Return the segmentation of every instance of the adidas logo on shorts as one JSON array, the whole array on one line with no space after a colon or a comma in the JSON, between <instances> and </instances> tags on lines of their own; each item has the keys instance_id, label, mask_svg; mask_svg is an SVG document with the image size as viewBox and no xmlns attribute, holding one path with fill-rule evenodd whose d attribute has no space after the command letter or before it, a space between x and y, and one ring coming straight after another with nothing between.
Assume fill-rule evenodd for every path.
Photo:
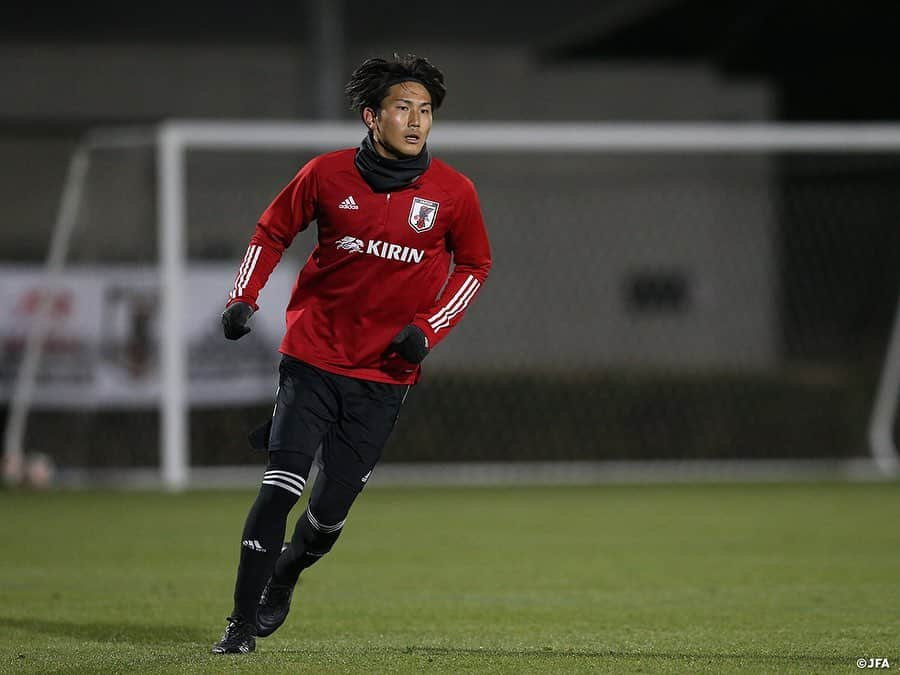
<instances>
[{"instance_id":1,"label":"adidas logo on shorts","mask_svg":"<svg viewBox=\"0 0 900 675\"><path fill-rule=\"evenodd\" d=\"M344 209L358 210L360 208L355 201L353 196L348 196L339 204L339 208Z\"/></svg>"}]
</instances>

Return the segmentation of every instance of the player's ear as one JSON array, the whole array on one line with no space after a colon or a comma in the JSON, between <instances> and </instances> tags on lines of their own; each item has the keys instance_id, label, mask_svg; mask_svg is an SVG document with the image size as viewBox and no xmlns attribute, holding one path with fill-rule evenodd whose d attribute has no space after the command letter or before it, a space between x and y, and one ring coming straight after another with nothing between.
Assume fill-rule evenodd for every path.
<instances>
[{"instance_id":1,"label":"player's ear","mask_svg":"<svg viewBox=\"0 0 900 675\"><path fill-rule=\"evenodd\" d=\"M371 130L373 129L375 124L375 120L377 115L376 111L370 107L364 107L362 113L362 118L366 126Z\"/></svg>"}]
</instances>

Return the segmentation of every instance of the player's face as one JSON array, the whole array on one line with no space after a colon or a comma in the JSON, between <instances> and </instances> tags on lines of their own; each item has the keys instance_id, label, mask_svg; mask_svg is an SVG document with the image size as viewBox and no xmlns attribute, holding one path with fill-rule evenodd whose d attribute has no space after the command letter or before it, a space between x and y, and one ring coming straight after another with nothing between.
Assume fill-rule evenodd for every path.
<instances>
[{"instance_id":1,"label":"player's face","mask_svg":"<svg viewBox=\"0 0 900 675\"><path fill-rule=\"evenodd\" d=\"M431 96L425 87L417 82L402 82L391 86L377 113L370 108L365 108L363 112L364 123L372 130L376 151L384 157L395 159L414 157L422 151L432 125L432 107Z\"/></svg>"}]
</instances>

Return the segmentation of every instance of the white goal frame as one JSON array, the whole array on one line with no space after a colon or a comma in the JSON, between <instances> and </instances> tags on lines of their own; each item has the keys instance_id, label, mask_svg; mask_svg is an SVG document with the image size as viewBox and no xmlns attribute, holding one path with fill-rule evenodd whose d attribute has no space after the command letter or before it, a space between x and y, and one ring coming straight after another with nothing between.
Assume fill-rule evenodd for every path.
<instances>
[{"instance_id":1,"label":"white goal frame","mask_svg":"<svg viewBox=\"0 0 900 675\"><path fill-rule=\"evenodd\" d=\"M159 324L167 327L161 336L161 396L160 463L162 484L170 490L182 490L191 483L188 438L187 356L183 319L185 312L182 290L186 279L186 155L189 150L250 149L323 151L356 145L364 130L357 122L171 121L158 125L154 134L157 151L159 240L162 310ZM473 152L586 153L625 151L635 153L762 153L782 151L863 153L900 151L900 125L880 124L676 123L672 124L598 123L511 123L441 122L431 134L429 143L440 150ZM900 467L893 431L900 388L900 298L869 426L870 454L880 474L896 477ZM15 428L8 422L4 442L6 454L20 452L28 404L37 362L20 370L10 409L20 410ZM63 239L62 251L54 249L48 258L48 276L64 257L70 224L61 212L73 206L62 206L54 240ZM38 319L25 347L39 356L43 339ZM83 177L83 159L77 162L73 171ZM73 199L67 190L63 203Z\"/></svg>"}]
</instances>

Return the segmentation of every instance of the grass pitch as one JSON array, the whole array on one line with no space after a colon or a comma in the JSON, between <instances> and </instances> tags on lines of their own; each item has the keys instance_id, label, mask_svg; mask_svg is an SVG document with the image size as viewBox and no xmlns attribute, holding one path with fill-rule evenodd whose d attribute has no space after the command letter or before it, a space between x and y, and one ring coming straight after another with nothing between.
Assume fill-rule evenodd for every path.
<instances>
[{"instance_id":1,"label":"grass pitch","mask_svg":"<svg viewBox=\"0 0 900 675\"><path fill-rule=\"evenodd\" d=\"M556 672L857 672L857 658L886 657L894 671L900 666L900 494L896 483L869 484L800 484L398 489L372 487L361 496L333 553L302 577L291 616L277 634L258 643L256 654L232 657L208 654L230 609L241 526L253 492L196 492L182 495L100 492L0 492L0 672L148 672L159 673L256 671L268 673L371 672L537 673Z\"/></svg>"}]
</instances>

